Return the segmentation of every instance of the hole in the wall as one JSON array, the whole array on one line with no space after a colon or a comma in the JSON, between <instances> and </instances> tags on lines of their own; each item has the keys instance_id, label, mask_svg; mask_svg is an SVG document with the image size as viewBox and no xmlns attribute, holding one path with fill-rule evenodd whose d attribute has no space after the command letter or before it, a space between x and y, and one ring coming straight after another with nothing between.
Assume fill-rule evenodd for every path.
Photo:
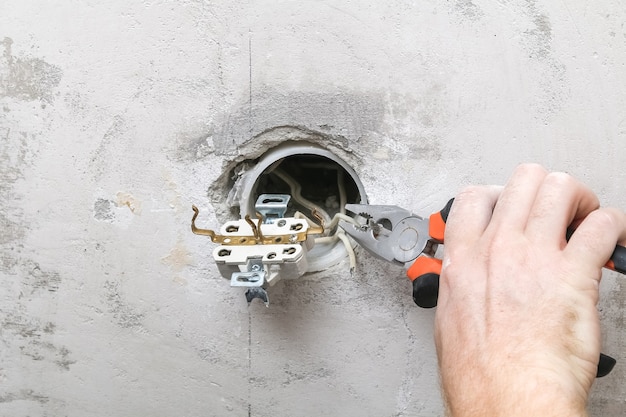
<instances>
[{"instance_id":1,"label":"hole in the wall","mask_svg":"<svg viewBox=\"0 0 626 417\"><path fill-rule=\"evenodd\" d=\"M322 217L327 226L336 213L343 212L344 205L348 203L367 204L367 198L362 184L352 167L332 152L319 146L304 142L288 142L269 150L259 158L258 162L246 172L238 186L241 216L249 215L255 217L255 203L261 194L287 194L291 197L285 217L293 217L297 211L317 222L315 212ZM347 252L340 239L332 242L318 242L307 252L308 272L323 270L339 262L347 256Z\"/></svg>"},{"instance_id":2,"label":"hole in the wall","mask_svg":"<svg viewBox=\"0 0 626 417\"><path fill-rule=\"evenodd\" d=\"M285 157L277 161L265 170L258 178L254 187L251 200L255 201L262 194L291 194L291 202L286 215L292 215L297 210L306 214L312 218L309 202L321 208L331 217L341 209L341 194L345 194L345 202L350 203L360 201L359 190L354 180L340 164L324 156L305 154L298 154Z\"/></svg>"}]
</instances>

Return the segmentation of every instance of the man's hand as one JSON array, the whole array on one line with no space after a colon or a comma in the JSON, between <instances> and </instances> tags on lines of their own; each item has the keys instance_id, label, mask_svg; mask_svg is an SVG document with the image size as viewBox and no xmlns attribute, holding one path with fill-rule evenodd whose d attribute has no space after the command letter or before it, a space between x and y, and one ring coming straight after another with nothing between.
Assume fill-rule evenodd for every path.
<instances>
[{"instance_id":1,"label":"man's hand","mask_svg":"<svg viewBox=\"0 0 626 417\"><path fill-rule=\"evenodd\" d=\"M456 197L446 225L446 243L436 316L435 336L445 401L451 416L584 416L588 394L595 377L600 350L599 316L596 307L601 269L611 255L617 243L626 240L626 215L618 209L600 208L596 195L581 183L562 173L549 173L539 165L523 165L518 167L505 187L470 187ZM572 225L577 227L570 240L566 242L566 229Z\"/></svg>"}]
</instances>

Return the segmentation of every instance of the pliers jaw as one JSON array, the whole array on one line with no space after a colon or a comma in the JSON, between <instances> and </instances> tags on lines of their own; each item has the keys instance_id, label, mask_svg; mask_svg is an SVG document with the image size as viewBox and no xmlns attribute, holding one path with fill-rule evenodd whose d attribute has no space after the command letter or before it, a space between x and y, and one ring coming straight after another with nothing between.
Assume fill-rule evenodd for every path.
<instances>
[{"instance_id":1,"label":"pliers jaw","mask_svg":"<svg viewBox=\"0 0 626 417\"><path fill-rule=\"evenodd\" d=\"M352 237L357 243L378 258L401 265L411 261L415 259L426 250L431 250L433 245L430 240L428 219L424 219L400 207L392 205L376 205L346 204L346 210L358 215L365 219L365 223L358 226L342 220L339 225L344 229L345 233Z\"/></svg>"}]
</instances>

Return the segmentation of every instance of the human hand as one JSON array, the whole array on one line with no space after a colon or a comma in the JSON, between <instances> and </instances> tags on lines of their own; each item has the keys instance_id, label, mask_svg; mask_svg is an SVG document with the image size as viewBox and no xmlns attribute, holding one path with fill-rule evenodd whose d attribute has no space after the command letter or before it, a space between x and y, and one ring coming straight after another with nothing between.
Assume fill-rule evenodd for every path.
<instances>
[{"instance_id":1,"label":"human hand","mask_svg":"<svg viewBox=\"0 0 626 417\"><path fill-rule=\"evenodd\" d=\"M616 209L600 208L596 195L581 183L563 173L549 173L539 165L520 165L505 187L469 187L457 196L446 224L446 243L435 324L435 335L444 397L450 414L455 417L472 416L584 415L589 390L596 375L600 341L599 318L596 306L602 266L607 262L618 242L626 240L626 214ZM565 237L569 225L578 226L568 243Z\"/></svg>"}]
</instances>

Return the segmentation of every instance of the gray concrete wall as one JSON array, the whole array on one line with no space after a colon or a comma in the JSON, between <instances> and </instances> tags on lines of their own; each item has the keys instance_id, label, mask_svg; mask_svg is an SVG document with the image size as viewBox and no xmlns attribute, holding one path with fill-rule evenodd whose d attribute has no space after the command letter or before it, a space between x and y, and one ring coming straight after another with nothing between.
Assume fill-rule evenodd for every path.
<instances>
[{"instance_id":1,"label":"gray concrete wall","mask_svg":"<svg viewBox=\"0 0 626 417\"><path fill-rule=\"evenodd\" d=\"M210 256L214 244L189 232L192 202L202 208L203 226L218 226L221 216L210 189L228 167L241 160L259 155L270 145L256 136L278 126L295 126L325 135L328 146L354 166L372 202L398 204L424 214L436 209L467 183L503 183L517 162L536 161L585 179L599 194L604 204L626 208L623 184L626 173L626 8L621 0L571 1L522 0L380 1L105 1L56 2L7 0L0 5L0 416L441 416L442 412L432 335L433 312L414 307L403 271L359 252L357 270L351 277L346 263L273 288L271 308L255 302L249 308L241 294L219 276ZM614 373L595 384L590 409L592 416L626 415L625 278L606 272L602 285L603 351L619 359Z\"/></svg>"}]
</instances>

